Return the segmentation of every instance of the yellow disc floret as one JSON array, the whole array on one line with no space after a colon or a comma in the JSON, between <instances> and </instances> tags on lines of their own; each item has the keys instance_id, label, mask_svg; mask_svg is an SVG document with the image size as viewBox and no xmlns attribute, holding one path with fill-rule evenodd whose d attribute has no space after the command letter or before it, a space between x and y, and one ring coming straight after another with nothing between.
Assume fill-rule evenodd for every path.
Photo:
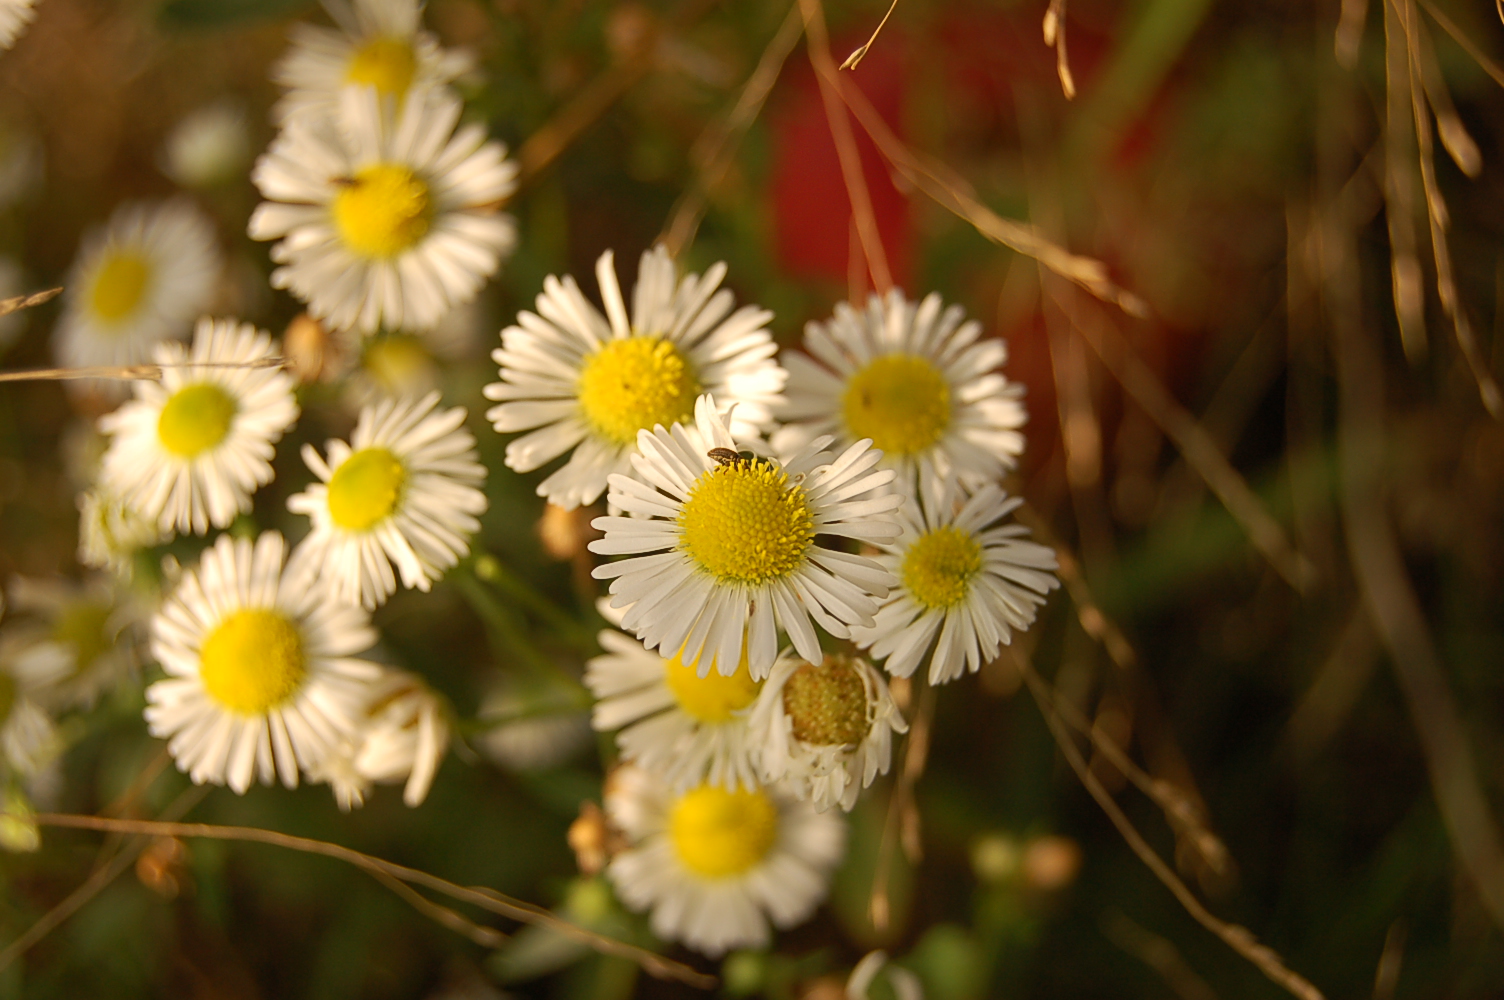
<instances>
[{"instance_id":1,"label":"yellow disc floret","mask_svg":"<svg viewBox=\"0 0 1504 1000\"><path fill-rule=\"evenodd\" d=\"M125 319L135 312L144 296L152 275L150 263L140 254L128 251L111 251L96 271L89 297L91 310L99 319L112 323Z\"/></svg>"},{"instance_id":2,"label":"yellow disc floret","mask_svg":"<svg viewBox=\"0 0 1504 1000\"><path fill-rule=\"evenodd\" d=\"M951 424L951 393L947 381L935 364L925 358L906 354L889 354L875 358L851 378L842 400L842 411L848 432L855 439L870 438L876 447L889 454L907 456L922 452L937 443Z\"/></svg>"},{"instance_id":3,"label":"yellow disc floret","mask_svg":"<svg viewBox=\"0 0 1504 1000\"><path fill-rule=\"evenodd\" d=\"M381 36L366 42L357 49L350 59L345 72L345 83L375 87L381 96L400 97L406 93L415 75L417 60L411 41L400 37Z\"/></svg>"},{"instance_id":4,"label":"yellow disc floret","mask_svg":"<svg viewBox=\"0 0 1504 1000\"><path fill-rule=\"evenodd\" d=\"M669 833L678 858L691 872L706 878L724 878L742 874L756 866L766 855L778 837L778 810L771 800L763 791L739 789L731 792L721 787L705 785L685 794L673 804L669 819Z\"/></svg>"},{"instance_id":5,"label":"yellow disc floret","mask_svg":"<svg viewBox=\"0 0 1504 1000\"><path fill-rule=\"evenodd\" d=\"M597 433L621 445L635 442L639 430L690 422L701 387L686 357L672 342L660 337L643 335L609 341L584 361L576 388L585 419Z\"/></svg>"},{"instance_id":6,"label":"yellow disc floret","mask_svg":"<svg viewBox=\"0 0 1504 1000\"><path fill-rule=\"evenodd\" d=\"M870 728L868 692L862 675L848 657L830 656L819 666L806 663L797 668L785 683L783 694L784 709L790 719L792 735L799 740L817 746L854 745L865 739Z\"/></svg>"},{"instance_id":7,"label":"yellow disc floret","mask_svg":"<svg viewBox=\"0 0 1504 1000\"><path fill-rule=\"evenodd\" d=\"M697 479L677 519L682 532L680 546L701 569L715 576L721 583L760 584L788 576L802 564L815 535L814 520L806 494L800 486L790 484L786 473L768 461L737 462L712 468Z\"/></svg>"},{"instance_id":8,"label":"yellow disc floret","mask_svg":"<svg viewBox=\"0 0 1504 1000\"><path fill-rule=\"evenodd\" d=\"M220 444L228 434L239 405L222 387L214 383L197 383L180 388L169 399L159 415L157 427L159 441L166 451L181 458L192 458Z\"/></svg>"},{"instance_id":9,"label":"yellow disc floret","mask_svg":"<svg viewBox=\"0 0 1504 1000\"><path fill-rule=\"evenodd\" d=\"M972 578L982 569L982 546L972 536L952 526L934 529L923 535L910 546L903 559L901 574L903 583L914 600L926 609L943 610L957 605L967 598Z\"/></svg>"},{"instance_id":10,"label":"yellow disc floret","mask_svg":"<svg viewBox=\"0 0 1504 1000\"><path fill-rule=\"evenodd\" d=\"M429 185L406 166L394 163L379 163L361 169L355 176L344 180L332 203L333 220L344 243L349 249L362 256L382 259L395 257L418 243L428 233L433 213Z\"/></svg>"},{"instance_id":11,"label":"yellow disc floret","mask_svg":"<svg viewBox=\"0 0 1504 1000\"><path fill-rule=\"evenodd\" d=\"M369 530L391 514L398 504L406 477L405 467L395 455L385 448L372 447L356 451L334 471L327 488L328 506L331 518L335 525L348 531L361 532Z\"/></svg>"},{"instance_id":12,"label":"yellow disc floret","mask_svg":"<svg viewBox=\"0 0 1504 1000\"><path fill-rule=\"evenodd\" d=\"M200 648L200 676L206 693L225 710L244 715L260 715L291 700L302 687L307 675L307 662L299 629L284 614L270 609L242 609L229 614L207 637Z\"/></svg>"},{"instance_id":13,"label":"yellow disc floret","mask_svg":"<svg viewBox=\"0 0 1504 1000\"><path fill-rule=\"evenodd\" d=\"M715 724L729 722L737 711L746 708L755 700L762 686L762 682L751 679L744 650L739 666L733 675L727 677L712 667L704 676L700 676L695 665L685 666L679 657L664 660L665 682L680 707L685 713L702 722Z\"/></svg>"}]
</instances>

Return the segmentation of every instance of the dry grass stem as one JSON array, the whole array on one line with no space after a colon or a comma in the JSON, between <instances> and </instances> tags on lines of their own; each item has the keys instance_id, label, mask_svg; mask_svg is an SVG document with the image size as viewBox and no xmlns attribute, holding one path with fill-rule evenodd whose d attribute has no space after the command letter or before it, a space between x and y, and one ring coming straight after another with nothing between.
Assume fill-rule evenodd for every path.
<instances>
[{"instance_id":1,"label":"dry grass stem","mask_svg":"<svg viewBox=\"0 0 1504 1000\"><path fill-rule=\"evenodd\" d=\"M832 57L821 0L799 0L804 19L806 40L840 165L861 247L875 290L884 295L892 286L891 275L870 199L860 154L846 109L840 99L842 83Z\"/></svg>"},{"instance_id":2,"label":"dry grass stem","mask_svg":"<svg viewBox=\"0 0 1504 1000\"><path fill-rule=\"evenodd\" d=\"M898 0L892 0L890 6L868 40L849 55L839 68L843 70L855 70L868 52L896 8Z\"/></svg>"},{"instance_id":3,"label":"dry grass stem","mask_svg":"<svg viewBox=\"0 0 1504 1000\"><path fill-rule=\"evenodd\" d=\"M1476 63L1502 87L1504 87L1504 69L1494 62L1448 17L1429 0L1420 0L1421 4L1431 16ZM1498 0L1503 5L1504 0Z\"/></svg>"},{"instance_id":4,"label":"dry grass stem","mask_svg":"<svg viewBox=\"0 0 1504 1000\"><path fill-rule=\"evenodd\" d=\"M433 902L400 880L383 871L373 870L369 873L385 887L411 905L414 909L443 926L468 938L480 946L494 949L504 944L508 939L507 935L493 928L477 924L453 910Z\"/></svg>"},{"instance_id":5,"label":"dry grass stem","mask_svg":"<svg viewBox=\"0 0 1504 1000\"><path fill-rule=\"evenodd\" d=\"M1056 53L1057 72L1064 96L1071 101L1076 95L1076 88L1069 64L1067 49L1065 20L1066 0L1051 0L1043 19L1042 30L1044 41L1047 47L1053 47Z\"/></svg>"},{"instance_id":6,"label":"dry grass stem","mask_svg":"<svg viewBox=\"0 0 1504 1000\"><path fill-rule=\"evenodd\" d=\"M63 291L62 286L43 291L4 299L0 301L0 318L18 311L45 303L53 299Z\"/></svg>"},{"instance_id":7,"label":"dry grass stem","mask_svg":"<svg viewBox=\"0 0 1504 1000\"><path fill-rule=\"evenodd\" d=\"M1002 218L977 200L968 183L941 162L912 150L900 141L859 89L843 86L837 91L892 167L906 182L979 231L985 238L1033 259L1060 276L1083 287L1094 296L1114 304L1131 315L1143 317L1148 315L1148 305L1140 298L1110 281L1106 265L1102 261L1070 253L1050 241L1034 226Z\"/></svg>"},{"instance_id":8,"label":"dry grass stem","mask_svg":"<svg viewBox=\"0 0 1504 1000\"><path fill-rule=\"evenodd\" d=\"M1369 0L1342 0L1339 22L1335 34L1334 47L1336 60L1344 69L1351 70L1356 66L1361 38L1366 20Z\"/></svg>"},{"instance_id":9,"label":"dry grass stem","mask_svg":"<svg viewBox=\"0 0 1504 1000\"><path fill-rule=\"evenodd\" d=\"M927 764L930 735L936 703L936 691L933 685L923 683L905 749L904 761L889 799L887 814L879 846L868 909L868 916L874 928L881 933L889 927L891 916L889 885L895 844L901 844L909 861L915 864L921 857L918 816L913 797L914 789Z\"/></svg>"},{"instance_id":10,"label":"dry grass stem","mask_svg":"<svg viewBox=\"0 0 1504 1000\"><path fill-rule=\"evenodd\" d=\"M49 368L0 372L0 382L53 381L88 379L133 380L159 381L165 369L173 368L240 368L257 369L282 367L287 363L283 357L271 357L249 362L189 362L170 364L153 363L124 366L106 366L71 368Z\"/></svg>"},{"instance_id":11,"label":"dry grass stem","mask_svg":"<svg viewBox=\"0 0 1504 1000\"><path fill-rule=\"evenodd\" d=\"M675 257L693 241L710 195L724 182L742 138L759 115L787 59L803 32L803 21L798 1L795 0L778 31L765 49L732 109L725 117L706 128L690 151L690 160L697 169L694 183L677 201L661 240Z\"/></svg>"},{"instance_id":12,"label":"dry grass stem","mask_svg":"<svg viewBox=\"0 0 1504 1000\"><path fill-rule=\"evenodd\" d=\"M261 843L341 860L374 874L378 872L412 885L421 886L513 920L543 926L603 953L635 962L651 975L706 989L715 988L716 978L637 946L599 934L561 918L551 912L484 887L464 887L425 872L402 866L329 842L289 835L262 828L119 819L83 815L42 813L34 818L39 825L103 831Z\"/></svg>"},{"instance_id":13,"label":"dry grass stem","mask_svg":"<svg viewBox=\"0 0 1504 1000\"><path fill-rule=\"evenodd\" d=\"M1186 962L1172 942L1144 928L1119 911L1112 911L1102 919L1102 929L1105 936L1128 954L1132 955L1159 974L1181 1000L1216 1000L1216 993Z\"/></svg>"},{"instance_id":14,"label":"dry grass stem","mask_svg":"<svg viewBox=\"0 0 1504 1000\"><path fill-rule=\"evenodd\" d=\"M1073 326L1126 391L1172 441L1242 527L1252 543L1282 578L1297 591L1305 594L1316 581L1315 568L1306 557L1292 546L1285 532L1192 414L1177 402L1149 366L1134 352L1119 330L1098 310L1089 308L1076 296L1051 287L1046 290L1070 319Z\"/></svg>"},{"instance_id":15,"label":"dry grass stem","mask_svg":"<svg viewBox=\"0 0 1504 1000\"><path fill-rule=\"evenodd\" d=\"M1084 786L1101 807L1135 854L1171 892L1192 917L1259 969L1272 981L1302 1000L1323 1000L1323 994L1310 982L1287 967L1277 952L1260 942L1247 928L1226 922L1210 913L1172 869L1156 854L1090 769L1071 737L1057 708L1057 702L1040 677L1031 670L1023 675L1042 712L1058 747Z\"/></svg>"},{"instance_id":16,"label":"dry grass stem","mask_svg":"<svg viewBox=\"0 0 1504 1000\"><path fill-rule=\"evenodd\" d=\"M1424 317L1424 278L1418 255L1414 214L1416 138L1410 103L1410 65L1404 44L1397 36L1402 33L1398 24L1396 7L1388 0L1384 0L1386 111L1384 137L1386 218L1390 243L1391 279L1395 307L1406 357L1414 364L1423 359L1427 350L1427 336Z\"/></svg>"}]
</instances>

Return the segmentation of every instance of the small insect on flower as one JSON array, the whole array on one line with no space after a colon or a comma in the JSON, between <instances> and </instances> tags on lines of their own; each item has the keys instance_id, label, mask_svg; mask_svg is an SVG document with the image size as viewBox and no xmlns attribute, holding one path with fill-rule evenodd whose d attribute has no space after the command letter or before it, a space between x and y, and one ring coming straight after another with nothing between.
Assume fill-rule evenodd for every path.
<instances>
[{"instance_id":1,"label":"small insect on flower","mask_svg":"<svg viewBox=\"0 0 1504 1000\"><path fill-rule=\"evenodd\" d=\"M716 447L708 450L707 456L722 466L734 466L740 464L751 465L755 460L753 453L749 451L738 452L726 447Z\"/></svg>"}]
</instances>

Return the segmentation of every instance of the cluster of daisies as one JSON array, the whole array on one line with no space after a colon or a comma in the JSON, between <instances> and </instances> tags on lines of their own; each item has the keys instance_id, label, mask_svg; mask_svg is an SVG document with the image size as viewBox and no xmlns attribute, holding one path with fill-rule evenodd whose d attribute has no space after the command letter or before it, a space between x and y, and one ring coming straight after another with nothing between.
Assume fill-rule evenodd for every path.
<instances>
[{"instance_id":1,"label":"cluster of daisies","mask_svg":"<svg viewBox=\"0 0 1504 1000\"><path fill-rule=\"evenodd\" d=\"M1032 621L1055 581L1055 555L1006 519L1017 504L998 484L1023 450L1021 389L1000 374L1006 347L933 295L916 304L896 290L808 326L801 350L778 352L765 309L735 306L721 266L681 277L661 246L643 255L629 311L609 252L598 260L599 310L571 278L548 279L536 307L503 332L489 418L499 432L523 432L507 445L506 465L522 473L569 456L537 489L552 504L568 509L607 498L590 550L613 559L594 568L595 578L611 581L600 610L616 627L599 635L604 652L586 667L596 729L615 732L622 764L606 783L607 815L627 844L605 868L627 905L650 911L655 932L713 955L766 942L771 929L806 920L823 897L845 838L840 816L890 764L894 739L908 728L889 678L907 681L922 666L931 685L977 670Z\"/></svg>"},{"instance_id":2,"label":"cluster of daisies","mask_svg":"<svg viewBox=\"0 0 1504 1000\"><path fill-rule=\"evenodd\" d=\"M808 325L801 347L779 353L768 310L735 303L722 266L684 275L661 246L643 254L629 304L609 251L597 263L598 306L571 277L548 277L535 306L502 331L488 420L506 436L505 465L521 474L551 466L537 492L559 511L605 502L593 576L608 583L600 654L584 667L596 730L615 732L619 758L603 793L615 849L604 871L628 907L648 912L655 932L711 955L766 943L772 930L805 921L823 898L845 845L844 814L890 765L916 671L932 686L978 670L1033 619L1055 582L1055 555L1007 519L1018 503L1000 485L1023 449L1021 388L1001 375L1007 348L934 294L916 303L896 290ZM81 505L80 560L126 579L142 554L177 537L219 533L146 610L73 597L36 616L57 624L87 603L93 655L43 654L28 640L25 670L0 647L5 755L37 758L56 741L40 692L64 679L80 699L129 666L100 659L135 622L149 621L149 655L167 675L146 688L145 722L194 781L227 785L327 783L343 809L360 805L375 782L403 782L409 805L422 802L452 738L447 708L421 678L384 662L370 615L400 588L425 590L467 556L485 506L485 476L463 408L440 408L438 395L369 395L348 438L301 450L309 484L285 502L308 526L297 545L240 520L272 477L277 446L301 415L282 345L248 323L196 317L213 308L223 266L209 225L185 201L123 207L80 251L55 343L70 366L152 364L156 375L97 423L108 442ZM249 236L274 243L271 283L304 302L312 323L354 339L428 333L470 302L512 249L515 227L501 211L517 171L449 87L471 64L424 32L415 0L330 3L336 28L299 27L274 77L286 90L273 112L281 131L250 173L264 200L249 218Z\"/></svg>"}]
</instances>

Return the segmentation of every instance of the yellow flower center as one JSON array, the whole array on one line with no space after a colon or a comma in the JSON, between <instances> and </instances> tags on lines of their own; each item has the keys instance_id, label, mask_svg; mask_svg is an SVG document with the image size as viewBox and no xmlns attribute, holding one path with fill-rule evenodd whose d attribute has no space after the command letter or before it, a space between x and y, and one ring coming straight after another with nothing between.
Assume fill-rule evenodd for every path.
<instances>
[{"instance_id":1,"label":"yellow flower center","mask_svg":"<svg viewBox=\"0 0 1504 1000\"><path fill-rule=\"evenodd\" d=\"M346 246L357 254L370 258L392 258L411 248L425 236L429 229L433 213L428 184L405 165L392 163L379 163L365 168L343 182L333 201L332 212L337 230Z\"/></svg>"},{"instance_id":2,"label":"yellow flower center","mask_svg":"<svg viewBox=\"0 0 1504 1000\"><path fill-rule=\"evenodd\" d=\"M753 461L717 466L702 474L693 486L677 520L681 529L681 547L695 563L724 583L759 584L787 576L801 565L815 535L813 516L803 488L789 483L787 474L767 461Z\"/></svg>"},{"instance_id":3,"label":"yellow flower center","mask_svg":"<svg viewBox=\"0 0 1504 1000\"><path fill-rule=\"evenodd\" d=\"M152 275L150 263L141 254L130 251L112 250L96 271L90 294L90 304L93 313L102 320L112 323L126 319L136 310L145 294Z\"/></svg>"},{"instance_id":4,"label":"yellow flower center","mask_svg":"<svg viewBox=\"0 0 1504 1000\"><path fill-rule=\"evenodd\" d=\"M723 675L712 666L703 677L699 676L696 665L685 666L679 657L664 660L665 682L684 713L704 723L728 723L737 711L745 708L755 700L763 682L753 680L748 669L744 643L743 655L737 670L730 676Z\"/></svg>"},{"instance_id":5,"label":"yellow flower center","mask_svg":"<svg viewBox=\"0 0 1504 1000\"><path fill-rule=\"evenodd\" d=\"M393 453L384 448L372 447L355 452L335 470L327 487L328 506L331 518L338 527L353 532L367 531L392 514L399 502L406 477L406 469Z\"/></svg>"},{"instance_id":6,"label":"yellow flower center","mask_svg":"<svg viewBox=\"0 0 1504 1000\"><path fill-rule=\"evenodd\" d=\"M807 663L796 669L786 682L783 693L784 708L790 719L793 737L807 743L820 746L859 744L866 737L870 728L866 685L856 666L846 657L830 656L819 666Z\"/></svg>"},{"instance_id":7,"label":"yellow flower center","mask_svg":"<svg viewBox=\"0 0 1504 1000\"><path fill-rule=\"evenodd\" d=\"M610 341L584 361L577 385L578 396L586 420L597 433L621 445L635 442L639 430L690 422L701 387L684 354L668 340L654 336L636 336Z\"/></svg>"},{"instance_id":8,"label":"yellow flower center","mask_svg":"<svg viewBox=\"0 0 1504 1000\"><path fill-rule=\"evenodd\" d=\"M925 533L909 547L904 557L901 570L903 584L916 602L930 610L948 609L964 601L969 593L970 581L982 569L982 546L972 536L952 526L947 526Z\"/></svg>"},{"instance_id":9,"label":"yellow flower center","mask_svg":"<svg viewBox=\"0 0 1504 1000\"><path fill-rule=\"evenodd\" d=\"M184 458L192 458L220 444L228 434L239 405L222 387L213 383L198 383L181 388L171 396L159 415L157 430L160 443L169 453Z\"/></svg>"},{"instance_id":10,"label":"yellow flower center","mask_svg":"<svg viewBox=\"0 0 1504 1000\"><path fill-rule=\"evenodd\" d=\"M111 611L108 605L86 601L69 605L62 611L54 625L51 634L53 641L75 648L74 674L82 672L112 646L106 630Z\"/></svg>"},{"instance_id":11,"label":"yellow flower center","mask_svg":"<svg viewBox=\"0 0 1504 1000\"><path fill-rule=\"evenodd\" d=\"M767 794L759 790L728 791L721 787L705 785L685 794L673 804L669 819L669 833L678 858L691 872L706 878L721 878L743 874L758 864L775 844L778 831L778 810Z\"/></svg>"},{"instance_id":12,"label":"yellow flower center","mask_svg":"<svg viewBox=\"0 0 1504 1000\"><path fill-rule=\"evenodd\" d=\"M415 75L417 60L411 42L403 37L376 37L358 48L346 66L345 83L375 87L381 96L400 97L406 93Z\"/></svg>"},{"instance_id":13,"label":"yellow flower center","mask_svg":"<svg viewBox=\"0 0 1504 1000\"><path fill-rule=\"evenodd\" d=\"M420 338L402 334L395 334L371 340L365 350L362 361L365 370L384 390L393 395L421 395L429 385L437 382L438 366Z\"/></svg>"},{"instance_id":14,"label":"yellow flower center","mask_svg":"<svg viewBox=\"0 0 1504 1000\"><path fill-rule=\"evenodd\" d=\"M940 370L926 358L905 354L889 354L875 358L851 378L842 401L843 416L849 433L855 439L870 438L876 447L889 454L914 455L931 447L941 438L951 422L950 388Z\"/></svg>"},{"instance_id":15,"label":"yellow flower center","mask_svg":"<svg viewBox=\"0 0 1504 1000\"><path fill-rule=\"evenodd\" d=\"M307 676L307 662L299 630L284 614L268 609L241 609L230 614L205 638L200 651L200 676L206 693L223 708L242 715L260 715L291 700L302 687Z\"/></svg>"}]
</instances>

